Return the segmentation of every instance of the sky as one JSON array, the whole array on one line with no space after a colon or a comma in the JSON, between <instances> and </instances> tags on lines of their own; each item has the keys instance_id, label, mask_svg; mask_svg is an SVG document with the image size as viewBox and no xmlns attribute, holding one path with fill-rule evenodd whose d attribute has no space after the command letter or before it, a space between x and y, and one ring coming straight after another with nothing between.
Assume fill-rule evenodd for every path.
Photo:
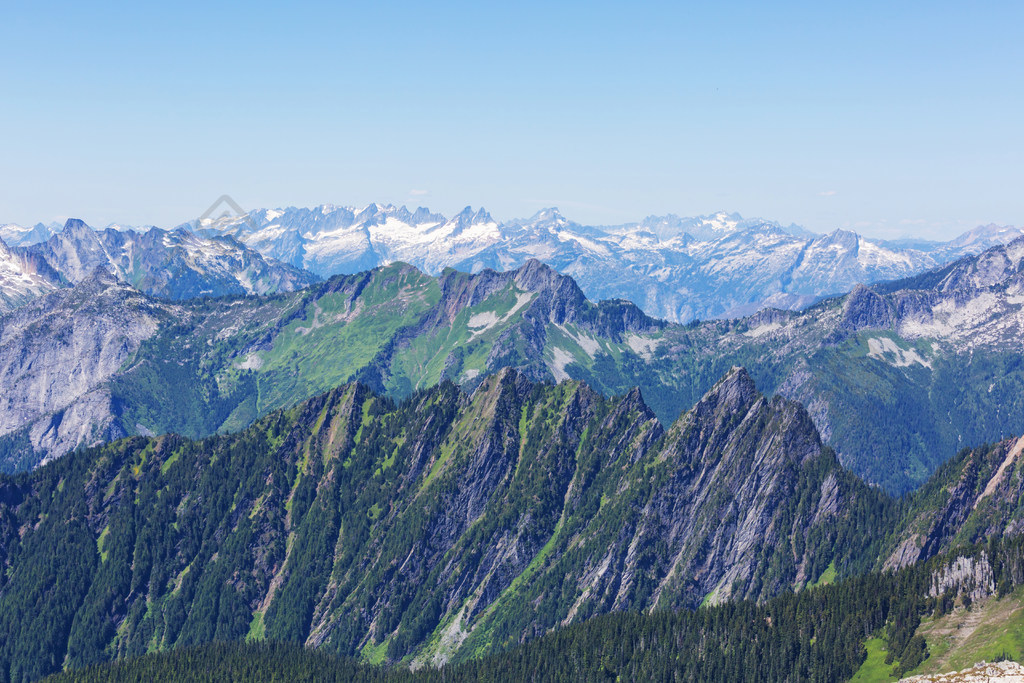
<instances>
[{"instance_id":1,"label":"sky","mask_svg":"<svg viewBox=\"0 0 1024 683\"><path fill-rule=\"evenodd\" d=\"M230 194L243 208L394 203L452 214L467 205L484 206L499 220L528 216L550 205L582 224L617 224L656 214L696 215L722 210L802 225L819 233L845 227L872 236L945 239L982 223L1024 225L1024 2L688 3L519 2L515 3L159 3L0 2L0 222L29 224L79 216L94 226L115 223L171 227L201 215L220 195Z\"/></svg>"}]
</instances>

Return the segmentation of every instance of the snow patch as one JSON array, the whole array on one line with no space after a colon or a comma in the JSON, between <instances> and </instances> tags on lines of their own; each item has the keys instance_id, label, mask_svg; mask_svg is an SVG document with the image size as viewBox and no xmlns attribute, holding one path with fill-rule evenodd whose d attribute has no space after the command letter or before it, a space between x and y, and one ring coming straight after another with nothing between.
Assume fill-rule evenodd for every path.
<instances>
[{"instance_id":1,"label":"snow patch","mask_svg":"<svg viewBox=\"0 0 1024 683\"><path fill-rule=\"evenodd\" d=\"M492 311L487 311L472 315L467 324L468 327L475 330L485 331L497 324L499 320L496 314Z\"/></svg>"},{"instance_id":2,"label":"snow patch","mask_svg":"<svg viewBox=\"0 0 1024 683\"><path fill-rule=\"evenodd\" d=\"M906 367L918 363L930 369L932 367L931 362L924 359L913 349L901 349L892 338L872 338L868 339L869 352L868 357L886 362L890 362L886 354L894 354L895 360L891 363L896 367Z\"/></svg>"},{"instance_id":3,"label":"snow patch","mask_svg":"<svg viewBox=\"0 0 1024 683\"><path fill-rule=\"evenodd\" d=\"M577 344L593 359L601 348L600 343L597 339L582 332L576 333L575 334L566 327L562 325L555 325L559 330Z\"/></svg>"},{"instance_id":4,"label":"snow patch","mask_svg":"<svg viewBox=\"0 0 1024 683\"><path fill-rule=\"evenodd\" d=\"M475 314L468 319L467 326L473 332L470 341L483 334L497 325L505 322L512 318L515 314L530 302L537 295L532 292L518 292L516 295L516 302L510 310L503 316L499 318L495 312L491 311L487 311Z\"/></svg>"},{"instance_id":5,"label":"snow patch","mask_svg":"<svg viewBox=\"0 0 1024 683\"><path fill-rule=\"evenodd\" d=\"M236 364L236 367L241 370L258 370L263 366L263 361L258 352L249 353L244 360Z\"/></svg>"}]
</instances>

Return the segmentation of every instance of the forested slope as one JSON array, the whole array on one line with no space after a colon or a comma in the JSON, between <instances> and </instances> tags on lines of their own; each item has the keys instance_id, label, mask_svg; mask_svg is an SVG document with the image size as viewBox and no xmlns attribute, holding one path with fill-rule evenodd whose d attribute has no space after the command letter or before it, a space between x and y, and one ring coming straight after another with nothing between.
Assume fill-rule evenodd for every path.
<instances>
[{"instance_id":1,"label":"forested slope","mask_svg":"<svg viewBox=\"0 0 1024 683\"><path fill-rule=\"evenodd\" d=\"M132 438L70 455L35 471L0 481L0 618L2 668L21 681L59 668L216 640L260 639L294 641L370 661L442 662L484 654L607 611L689 607L742 598L764 599L831 574L847 575L869 569L895 509L891 501L844 471L818 437L806 412L798 404L759 395L745 370L736 368L666 432L635 391L609 401L579 382L539 385L510 369L488 377L471 397L449 382L415 394L399 405L354 383L260 420L240 434L193 441L180 437Z\"/></svg>"}]
</instances>

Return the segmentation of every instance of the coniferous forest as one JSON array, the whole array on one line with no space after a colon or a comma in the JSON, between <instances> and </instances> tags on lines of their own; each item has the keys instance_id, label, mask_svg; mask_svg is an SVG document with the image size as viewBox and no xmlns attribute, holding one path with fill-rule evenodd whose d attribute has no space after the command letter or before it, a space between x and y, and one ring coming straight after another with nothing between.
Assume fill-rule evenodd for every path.
<instances>
[{"instance_id":1,"label":"coniferous forest","mask_svg":"<svg viewBox=\"0 0 1024 683\"><path fill-rule=\"evenodd\" d=\"M693 610L618 613L599 616L493 655L436 669L407 670L368 665L287 644L215 643L67 672L46 679L55 682L218 680L258 681L297 681L436 682L532 680L555 681L839 681L849 679L865 660L864 641L873 633L883 634L894 657L886 663L891 674L901 675L914 669L927 655L927 644L914 633L923 618L942 614L978 588L971 578L938 585L935 577L955 562L976 562L990 568L998 594L1005 595L1024 582L1024 540L1018 538L966 548L896 572L873 573L778 597L761 604L747 601Z\"/></svg>"},{"instance_id":2,"label":"coniferous forest","mask_svg":"<svg viewBox=\"0 0 1024 683\"><path fill-rule=\"evenodd\" d=\"M799 403L762 396L744 370L736 367L668 430L660 426L638 392L607 400L582 383L538 384L511 370L487 378L472 396L447 382L397 403L354 383L266 417L241 433L194 441L178 437L132 438L75 453L29 473L0 479L0 557L7 569L0 578L0 676L21 683L50 674L135 680L223 674L263 681L281 677L460 680L574 680L846 680L864 663L868 638L884 640L890 674L910 671L927 659L929 643L917 632L922 618L969 605L973 599L1010 594L1022 581L1022 542L997 540L1018 516L1020 476L1002 476L1014 440L960 453L917 495L894 500L842 469Z\"/></svg>"}]
</instances>

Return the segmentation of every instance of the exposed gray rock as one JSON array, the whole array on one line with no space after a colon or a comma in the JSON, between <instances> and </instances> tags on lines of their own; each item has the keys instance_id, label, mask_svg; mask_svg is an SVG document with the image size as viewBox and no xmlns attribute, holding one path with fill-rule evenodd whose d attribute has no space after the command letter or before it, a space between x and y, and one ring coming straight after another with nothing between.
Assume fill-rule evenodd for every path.
<instances>
[{"instance_id":1,"label":"exposed gray rock","mask_svg":"<svg viewBox=\"0 0 1024 683\"><path fill-rule=\"evenodd\" d=\"M0 385L5 389L0 395L0 435L19 430L28 430L32 448L42 453L44 458L57 456L81 444L94 444L124 433L118 430L110 431L113 413L109 395L101 386L118 372L143 341L179 312L172 306L149 299L101 269L76 288L56 291L0 320Z\"/></svg>"}]
</instances>

